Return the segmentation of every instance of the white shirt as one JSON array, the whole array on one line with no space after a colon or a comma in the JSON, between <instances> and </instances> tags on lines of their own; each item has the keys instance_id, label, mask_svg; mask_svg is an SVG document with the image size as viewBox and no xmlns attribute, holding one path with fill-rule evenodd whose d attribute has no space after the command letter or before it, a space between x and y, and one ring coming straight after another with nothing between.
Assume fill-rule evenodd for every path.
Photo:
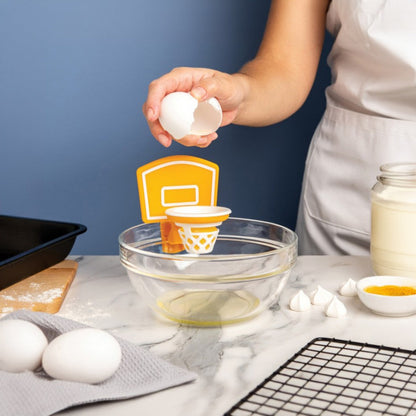
<instances>
[{"instance_id":1,"label":"white shirt","mask_svg":"<svg viewBox=\"0 0 416 416\"><path fill-rule=\"evenodd\" d=\"M327 29L335 38L333 47L328 58L328 62L331 68L333 80L332 85L327 90L327 99L329 104L366 114L404 120L416 121L416 0L332 0L327 16Z\"/></svg>"}]
</instances>

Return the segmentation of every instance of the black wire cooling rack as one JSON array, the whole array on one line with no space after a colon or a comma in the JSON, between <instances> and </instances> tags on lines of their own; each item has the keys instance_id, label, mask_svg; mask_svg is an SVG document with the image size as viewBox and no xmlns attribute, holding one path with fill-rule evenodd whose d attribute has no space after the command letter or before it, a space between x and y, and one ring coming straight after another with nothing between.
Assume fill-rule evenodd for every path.
<instances>
[{"instance_id":1,"label":"black wire cooling rack","mask_svg":"<svg viewBox=\"0 0 416 416\"><path fill-rule=\"evenodd\" d=\"M310 342L250 393L228 411L224 416L253 416L288 415L327 416L331 415L356 416L378 416L382 415L401 416L416 416L416 351L326 338L317 338Z\"/></svg>"}]
</instances>

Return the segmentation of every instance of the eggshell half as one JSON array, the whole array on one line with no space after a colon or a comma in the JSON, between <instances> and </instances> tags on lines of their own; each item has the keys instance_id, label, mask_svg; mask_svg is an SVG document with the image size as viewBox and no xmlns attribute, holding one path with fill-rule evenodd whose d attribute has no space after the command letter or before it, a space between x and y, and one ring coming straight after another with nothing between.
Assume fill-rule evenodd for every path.
<instances>
[{"instance_id":1,"label":"eggshell half","mask_svg":"<svg viewBox=\"0 0 416 416\"><path fill-rule=\"evenodd\" d=\"M111 335L105 331L93 328L82 328L65 333L54 339L48 346L44 352L42 360L43 369L50 377L63 380L70 381L93 384L99 383L104 381L111 377L117 370L121 362L122 354L120 346L117 340Z\"/></svg>"},{"instance_id":2,"label":"eggshell half","mask_svg":"<svg viewBox=\"0 0 416 416\"><path fill-rule=\"evenodd\" d=\"M215 132L221 124L222 120L222 110L217 98L211 98L205 101L200 102L190 94L185 92L175 92L165 96L162 101L159 120L162 126L175 140L179 140L188 135L198 135L203 136Z\"/></svg>"},{"instance_id":3,"label":"eggshell half","mask_svg":"<svg viewBox=\"0 0 416 416\"><path fill-rule=\"evenodd\" d=\"M5 319L0 322L0 370L4 371L17 373L25 371L31 371L36 370L40 366L43 353L48 344L47 338L39 327L32 323L24 320L16 319Z\"/></svg>"}]
</instances>

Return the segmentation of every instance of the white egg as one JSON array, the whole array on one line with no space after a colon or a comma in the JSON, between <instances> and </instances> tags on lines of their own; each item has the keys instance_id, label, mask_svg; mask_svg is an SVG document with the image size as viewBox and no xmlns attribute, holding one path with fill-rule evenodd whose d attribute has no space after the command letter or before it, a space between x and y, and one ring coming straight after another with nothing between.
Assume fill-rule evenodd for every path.
<instances>
[{"instance_id":1,"label":"white egg","mask_svg":"<svg viewBox=\"0 0 416 416\"><path fill-rule=\"evenodd\" d=\"M0 370L17 373L25 371L31 371L35 370L40 366L43 353L48 344L47 338L39 327L32 323L24 320L16 319L0 320Z\"/></svg>"},{"instance_id":2,"label":"white egg","mask_svg":"<svg viewBox=\"0 0 416 416\"><path fill-rule=\"evenodd\" d=\"M43 355L42 361L43 369L50 377L63 380L70 381L94 384L102 382L111 377L117 370L121 362L122 354L120 346L117 340L111 335L105 331L93 328L81 328L60 335L50 342Z\"/></svg>"},{"instance_id":3,"label":"white egg","mask_svg":"<svg viewBox=\"0 0 416 416\"><path fill-rule=\"evenodd\" d=\"M185 136L190 134L195 135L206 135L215 132L221 124L222 118L222 110L217 98L211 98L205 101L200 102L190 94L185 92L175 92L165 96L162 101L159 120L162 126L174 139L179 140Z\"/></svg>"}]
</instances>

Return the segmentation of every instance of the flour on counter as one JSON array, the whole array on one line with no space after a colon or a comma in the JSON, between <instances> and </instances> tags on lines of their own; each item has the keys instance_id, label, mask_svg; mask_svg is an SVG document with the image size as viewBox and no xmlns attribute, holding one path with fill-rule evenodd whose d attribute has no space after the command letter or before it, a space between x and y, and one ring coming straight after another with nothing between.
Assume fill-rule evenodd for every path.
<instances>
[{"instance_id":1,"label":"flour on counter","mask_svg":"<svg viewBox=\"0 0 416 416\"><path fill-rule=\"evenodd\" d=\"M5 316L9 313L13 312L15 309L11 307L4 307L0 309L0 318L4 317Z\"/></svg>"},{"instance_id":2,"label":"flour on counter","mask_svg":"<svg viewBox=\"0 0 416 416\"><path fill-rule=\"evenodd\" d=\"M0 294L0 300L12 302L31 303L50 303L54 301L57 297L61 296L63 292L63 288L55 288L51 289L42 292L36 293L32 293L28 292L24 294L15 294L14 295L12 291L11 294L5 295Z\"/></svg>"},{"instance_id":3,"label":"flour on counter","mask_svg":"<svg viewBox=\"0 0 416 416\"><path fill-rule=\"evenodd\" d=\"M109 312L108 307L100 307L96 306L92 301L82 302L71 302L66 304L64 308L60 310L59 315L66 318L89 325L95 325L97 320L102 320L104 321L111 317L111 313Z\"/></svg>"}]
</instances>

